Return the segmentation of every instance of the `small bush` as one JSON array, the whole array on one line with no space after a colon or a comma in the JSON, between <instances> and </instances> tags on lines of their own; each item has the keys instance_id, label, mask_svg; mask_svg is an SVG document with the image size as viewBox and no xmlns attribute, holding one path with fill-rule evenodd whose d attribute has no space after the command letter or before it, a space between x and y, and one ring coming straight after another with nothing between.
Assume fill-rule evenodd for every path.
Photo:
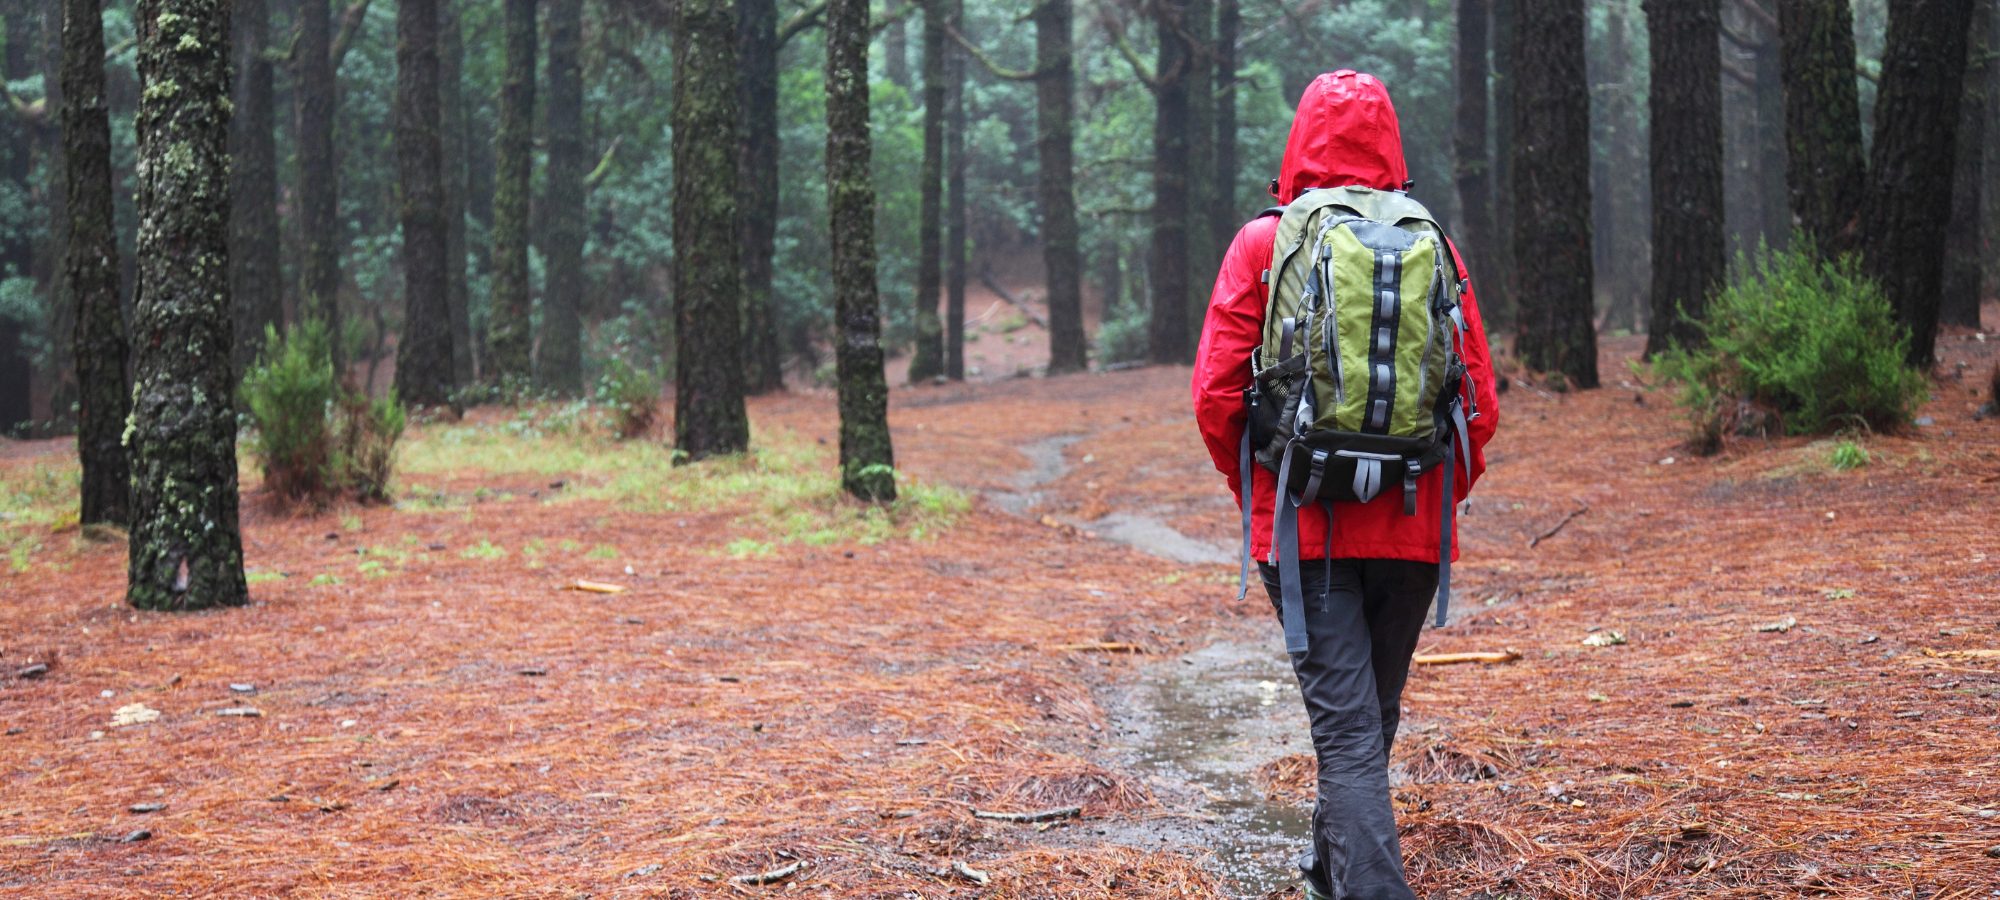
<instances>
[{"instance_id":1,"label":"small bush","mask_svg":"<svg viewBox=\"0 0 2000 900\"><path fill-rule=\"evenodd\" d=\"M386 397L370 399L356 392L347 393L341 405L342 414L335 424L340 448L337 458L341 483L358 500L365 502L386 502L390 499L389 488L396 447L405 430L406 422L405 411L392 388Z\"/></svg>"},{"instance_id":2,"label":"small bush","mask_svg":"<svg viewBox=\"0 0 2000 900\"><path fill-rule=\"evenodd\" d=\"M634 439L648 434L657 420L661 387L658 379L651 372L634 366L620 355L607 358L595 388L595 400L609 413L609 423L614 433L621 439Z\"/></svg>"},{"instance_id":3,"label":"small bush","mask_svg":"<svg viewBox=\"0 0 2000 900\"><path fill-rule=\"evenodd\" d=\"M1847 471L1864 467L1870 463L1871 457L1867 450L1852 441L1843 441L1833 448L1829 457L1829 463L1837 471Z\"/></svg>"},{"instance_id":4,"label":"small bush","mask_svg":"<svg viewBox=\"0 0 2000 900\"><path fill-rule=\"evenodd\" d=\"M1101 323L1095 337L1095 358L1107 365L1145 360L1148 349L1148 314L1134 304L1127 303L1118 305Z\"/></svg>"},{"instance_id":5,"label":"small bush","mask_svg":"<svg viewBox=\"0 0 2000 900\"><path fill-rule=\"evenodd\" d=\"M1654 359L1654 372L1681 384L1680 402L1689 412L1699 450L1714 450L1726 432L1759 432L1772 424L1789 434L1823 433L1856 426L1889 431L1907 425L1927 391L1925 376L1903 364L1909 336L1895 320L1881 288L1861 275L1852 257L1830 263L1802 250L1779 252L1765 250L1739 267L1745 274L1716 297L1700 327L1708 342L1702 348L1674 348Z\"/></svg>"},{"instance_id":6,"label":"small bush","mask_svg":"<svg viewBox=\"0 0 2000 900\"><path fill-rule=\"evenodd\" d=\"M329 359L327 331L319 322L306 322L281 334L267 326L265 345L255 365L244 376L240 390L241 404L254 431L251 450L259 459L267 486L284 499L319 504L341 494L365 502L387 501L395 450L406 424L405 411L394 394L375 400L338 384Z\"/></svg>"}]
</instances>

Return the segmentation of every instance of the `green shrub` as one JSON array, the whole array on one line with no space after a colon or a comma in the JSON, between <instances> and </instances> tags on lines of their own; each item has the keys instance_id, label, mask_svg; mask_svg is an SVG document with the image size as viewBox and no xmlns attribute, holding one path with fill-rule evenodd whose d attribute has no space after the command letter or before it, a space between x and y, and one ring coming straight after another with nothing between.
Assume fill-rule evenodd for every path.
<instances>
[{"instance_id":1,"label":"green shrub","mask_svg":"<svg viewBox=\"0 0 2000 900\"><path fill-rule=\"evenodd\" d=\"M621 356L607 357L595 388L595 400L608 411L611 428L620 439L633 439L649 434L658 416L661 388L659 381L651 372L634 366Z\"/></svg>"},{"instance_id":2,"label":"green shrub","mask_svg":"<svg viewBox=\"0 0 2000 900\"><path fill-rule=\"evenodd\" d=\"M1907 425L1927 391L1925 376L1903 364L1909 336L1895 320L1882 290L1859 273L1857 261L1850 257L1831 263L1802 250L1779 252L1764 250L1738 267L1744 274L1716 297L1700 327L1708 343L1697 349L1674 348L1654 359L1654 372L1681 384L1680 402L1689 412L1699 449L1713 450L1727 431L1759 431L1768 419L1790 434L1824 433L1856 426L1886 431Z\"/></svg>"},{"instance_id":3,"label":"green shrub","mask_svg":"<svg viewBox=\"0 0 2000 900\"><path fill-rule=\"evenodd\" d=\"M386 397L370 399L356 392L347 393L341 405L342 414L335 424L339 442L337 458L340 483L358 500L365 502L387 502L396 446L404 432L406 424L405 411L392 388Z\"/></svg>"},{"instance_id":4,"label":"green shrub","mask_svg":"<svg viewBox=\"0 0 2000 900\"><path fill-rule=\"evenodd\" d=\"M1864 467L1870 463L1871 457L1866 449L1852 441L1843 441L1833 448L1829 456L1829 464L1838 471L1847 471Z\"/></svg>"},{"instance_id":5,"label":"green shrub","mask_svg":"<svg viewBox=\"0 0 2000 900\"><path fill-rule=\"evenodd\" d=\"M406 426L405 413L393 391L386 397L373 400L336 382L329 356L327 330L319 322L307 322L280 333L267 325L265 344L255 365L244 375L240 389L241 405L253 430L251 449L259 460L267 487L287 500L320 504L340 494L365 502L387 501L395 448Z\"/></svg>"},{"instance_id":6,"label":"green shrub","mask_svg":"<svg viewBox=\"0 0 2000 900\"><path fill-rule=\"evenodd\" d=\"M1140 361L1145 359L1148 351L1148 314L1135 304L1126 303L1118 305L1101 323L1095 337L1095 358L1105 365Z\"/></svg>"}]
</instances>

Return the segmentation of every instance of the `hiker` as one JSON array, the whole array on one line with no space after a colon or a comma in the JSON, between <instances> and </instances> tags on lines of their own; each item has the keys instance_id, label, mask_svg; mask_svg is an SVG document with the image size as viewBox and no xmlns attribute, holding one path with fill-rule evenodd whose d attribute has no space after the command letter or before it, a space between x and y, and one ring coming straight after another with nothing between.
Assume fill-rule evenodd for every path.
<instances>
[{"instance_id":1,"label":"hiker","mask_svg":"<svg viewBox=\"0 0 2000 900\"><path fill-rule=\"evenodd\" d=\"M1411 197L1398 120L1385 86L1373 76L1344 70L1316 77L1299 102L1273 195L1280 204L1242 227L1226 252L1210 302L1192 377L1195 415L1206 445L1242 508L1244 592L1253 554L1280 622L1309 717L1318 766L1318 789L1309 847L1299 860L1308 898L1409 898L1391 804L1387 766L1408 669L1435 590L1439 625L1445 622L1450 562L1456 551L1455 509L1484 470L1483 448L1498 426L1497 397L1485 335L1465 269L1434 219Z\"/></svg>"}]
</instances>

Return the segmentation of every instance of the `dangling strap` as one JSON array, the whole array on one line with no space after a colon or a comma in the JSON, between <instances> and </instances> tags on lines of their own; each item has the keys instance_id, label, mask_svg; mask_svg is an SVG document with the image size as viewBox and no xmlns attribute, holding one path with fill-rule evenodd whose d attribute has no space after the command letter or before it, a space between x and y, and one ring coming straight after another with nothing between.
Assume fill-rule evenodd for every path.
<instances>
[{"instance_id":1,"label":"dangling strap","mask_svg":"<svg viewBox=\"0 0 2000 900\"><path fill-rule=\"evenodd\" d=\"M1453 479L1454 466L1448 458L1442 472L1442 510L1441 514L1438 593L1437 592L1435 627L1442 627L1446 624L1450 594L1451 556L1453 542L1455 505ZM1447 453L1457 453L1456 441L1452 441Z\"/></svg>"},{"instance_id":2,"label":"dangling strap","mask_svg":"<svg viewBox=\"0 0 2000 900\"><path fill-rule=\"evenodd\" d=\"M1274 501L1274 521L1272 545L1272 560L1279 570L1280 592L1280 611L1287 653L1304 653L1307 648L1303 595L1300 583L1297 510L1288 490L1289 474L1295 443L1288 443L1281 462Z\"/></svg>"},{"instance_id":3,"label":"dangling strap","mask_svg":"<svg viewBox=\"0 0 2000 900\"><path fill-rule=\"evenodd\" d=\"M1243 601L1247 595L1252 549L1252 494L1253 482L1251 442L1249 423L1246 419L1239 448L1239 493L1241 509L1241 521L1242 543L1238 601Z\"/></svg>"}]
</instances>

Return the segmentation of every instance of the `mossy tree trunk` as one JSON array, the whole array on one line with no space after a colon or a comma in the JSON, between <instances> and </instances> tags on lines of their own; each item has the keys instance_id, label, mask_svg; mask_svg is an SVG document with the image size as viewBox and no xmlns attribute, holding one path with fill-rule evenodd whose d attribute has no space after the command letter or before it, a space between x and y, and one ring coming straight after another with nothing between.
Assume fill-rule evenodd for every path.
<instances>
[{"instance_id":1,"label":"mossy tree trunk","mask_svg":"<svg viewBox=\"0 0 2000 900\"><path fill-rule=\"evenodd\" d=\"M1984 268L1992 252L1992 235L1982 227L1982 211L1991 187L1986 184L1990 172L1985 165L1986 146L1994 136L1987 129L1990 71L1996 64L1994 56L2000 49L1994 29L1996 0L1976 0L1959 120L1957 155L1940 314L1941 324L1979 328Z\"/></svg>"},{"instance_id":2,"label":"mossy tree trunk","mask_svg":"<svg viewBox=\"0 0 2000 900\"><path fill-rule=\"evenodd\" d=\"M1046 273L1050 342L1050 374L1081 371L1087 367L1087 343L1083 325L1080 239L1074 194L1073 107L1074 89L1071 0L1042 0L1033 11L1037 40L1037 139L1042 243Z\"/></svg>"},{"instance_id":3,"label":"mossy tree trunk","mask_svg":"<svg viewBox=\"0 0 2000 900\"><path fill-rule=\"evenodd\" d=\"M345 232L338 211L338 156L335 138L337 91L329 0L302 0L298 3L299 37L295 52L296 79L295 88L300 247L299 274L299 319L325 322L331 337L329 344L336 372L344 374L345 356L337 301L341 278L340 266Z\"/></svg>"},{"instance_id":4,"label":"mossy tree trunk","mask_svg":"<svg viewBox=\"0 0 2000 900\"><path fill-rule=\"evenodd\" d=\"M1876 128L1860 233L1865 271L1881 283L1900 321L1910 330L1909 363L1927 371L1934 359L1948 219L1939 203L1951 193L1962 79L1965 71L1972 0L1910 0L1891 6L1879 96L1874 115Z\"/></svg>"},{"instance_id":5,"label":"mossy tree trunk","mask_svg":"<svg viewBox=\"0 0 2000 900\"><path fill-rule=\"evenodd\" d=\"M574 396L582 391L581 312L586 290L583 256L586 233L586 156L581 49L583 0L550 0L548 18L548 94L546 104L547 168L541 213L546 284L542 302L543 326L536 366L541 386L559 395Z\"/></svg>"},{"instance_id":6,"label":"mossy tree trunk","mask_svg":"<svg viewBox=\"0 0 2000 900\"><path fill-rule=\"evenodd\" d=\"M843 488L858 499L885 503L896 497L890 434L886 417L887 393L879 335L879 310L874 239L875 198L870 161L868 50L870 35L868 0L831 0L826 14L827 42L826 82L828 131L826 157L835 313L835 344L840 420L840 460Z\"/></svg>"},{"instance_id":7,"label":"mossy tree trunk","mask_svg":"<svg viewBox=\"0 0 2000 900\"><path fill-rule=\"evenodd\" d=\"M1180 20L1186 9L1185 0L1161 0L1156 5L1158 52L1155 70L1157 81L1152 87L1155 105L1153 140L1153 195L1149 265L1152 296L1148 329L1148 361L1171 365L1192 359L1189 320L1189 268L1187 264L1189 208L1187 168L1189 107L1186 68L1190 49L1182 36Z\"/></svg>"},{"instance_id":8,"label":"mossy tree trunk","mask_svg":"<svg viewBox=\"0 0 2000 900\"><path fill-rule=\"evenodd\" d=\"M1855 63L1856 55L1852 9L1849 0L1777 0L1781 38L1780 55L1788 151L1786 172L1793 222L1829 255L1855 247L1862 193L1866 179Z\"/></svg>"},{"instance_id":9,"label":"mossy tree trunk","mask_svg":"<svg viewBox=\"0 0 2000 900\"><path fill-rule=\"evenodd\" d=\"M105 93L104 46L100 0L63 0L62 125L69 220L65 265L68 289L75 310L74 355L79 385L77 439L82 472L80 522L124 524L128 519L131 482L123 436L130 402L127 338L120 291L121 262L114 216L114 195L108 106Z\"/></svg>"},{"instance_id":10,"label":"mossy tree trunk","mask_svg":"<svg viewBox=\"0 0 2000 900\"><path fill-rule=\"evenodd\" d=\"M775 240L780 208L778 90L778 17L776 0L736 0L741 74L738 86L741 121L738 188L744 324L741 346L744 359L746 393L759 394L783 389L783 341L779 331L773 291Z\"/></svg>"},{"instance_id":11,"label":"mossy tree trunk","mask_svg":"<svg viewBox=\"0 0 2000 900\"><path fill-rule=\"evenodd\" d=\"M1525 363L1534 369L1566 376L1579 389L1598 386L1593 310L1593 271L1591 217L1589 101L1585 68L1585 14L1582 0L1517 0L1512 191L1515 208L1513 251L1516 280L1525 301L1518 313L1517 349Z\"/></svg>"},{"instance_id":12,"label":"mossy tree trunk","mask_svg":"<svg viewBox=\"0 0 2000 900\"><path fill-rule=\"evenodd\" d=\"M966 131L968 124L965 95L965 53L954 43L943 52L946 82L946 160L944 262L945 313L943 338L946 376L952 380L963 380L965 376L965 295L967 271L968 237L966 174L968 169ZM947 3L949 27L962 31L964 0L943 0Z\"/></svg>"},{"instance_id":13,"label":"mossy tree trunk","mask_svg":"<svg viewBox=\"0 0 2000 900\"><path fill-rule=\"evenodd\" d=\"M488 324L489 377L497 382L523 383L531 377L532 313L529 254L531 177L533 161L533 112L536 100L536 0L504 0L503 46L506 69L500 95L493 208L491 313Z\"/></svg>"},{"instance_id":14,"label":"mossy tree trunk","mask_svg":"<svg viewBox=\"0 0 2000 900\"><path fill-rule=\"evenodd\" d=\"M451 339L453 383L460 386L472 385L476 377L469 314L469 292L466 267L466 228L469 150L463 84L464 43L458 0L439 0L440 24L439 49L439 92L441 113L444 208L446 239L445 262L449 324Z\"/></svg>"},{"instance_id":15,"label":"mossy tree trunk","mask_svg":"<svg viewBox=\"0 0 2000 900\"><path fill-rule=\"evenodd\" d=\"M1726 251L1723 232L1716 227L1723 207L1723 156L1719 0L1646 0L1644 7L1651 47L1650 110L1652 219L1652 310L1646 350L1650 356L1676 345L1691 347L1702 341L1701 322L1710 294L1726 277Z\"/></svg>"},{"instance_id":16,"label":"mossy tree trunk","mask_svg":"<svg viewBox=\"0 0 2000 900\"><path fill-rule=\"evenodd\" d=\"M1519 321L1515 294L1516 276L1512 249L1516 208L1513 193L1513 155L1516 101L1515 67L1516 10L1517 0L1490 0L1489 20L1492 61L1491 108L1493 139L1491 180L1493 195L1493 229L1486 239L1487 247L1482 279L1475 293L1490 333L1514 329Z\"/></svg>"},{"instance_id":17,"label":"mossy tree trunk","mask_svg":"<svg viewBox=\"0 0 2000 900\"><path fill-rule=\"evenodd\" d=\"M247 601L239 527L228 271L230 34L228 0L139 0L136 18L139 30L138 67L143 94L137 118L139 144L140 286L134 309L135 383L127 445L132 453L132 525L129 542L128 602L139 608L170 610L242 604Z\"/></svg>"},{"instance_id":18,"label":"mossy tree trunk","mask_svg":"<svg viewBox=\"0 0 2000 900\"><path fill-rule=\"evenodd\" d=\"M926 0L921 38L924 110L923 123L923 155L919 175L919 257L913 302L914 344L907 378L914 383L934 379L944 374L942 326L938 313L942 281L945 102L947 95L945 58L950 46L946 28L947 9L945 0Z\"/></svg>"},{"instance_id":19,"label":"mossy tree trunk","mask_svg":"<svg viewBox=\"0 0 2000 900\"><path fill-rule=\"evenodd\" d=\"M744 403L739 318L741 299L735 177L736 83L736 15L730 0L679 0L674 10L672 141L673 284L676 325L675 431L677 448L684 462L740 452L748 447L748 422Z\"/></svg>"},{"instance_id":20,"label":"mossy tree trunk","mask_svg":"<svg viewBox=\"0 0 2000 900\"><path fill-rule=\"evenodd\" d=\"M1489 0L1457 0L1454 141L1454 174L1461 212L1452 238L1463 255L1480 261L1499 253L1494 244L1493 187L1489 147L1489 108L1488 97L1489 59ZM1479 299L1484 306L1484 285L1482 281Z\"/></svg>"},{"instance_id":21,"label":"mossy tree trunk","mask_svg":"<svg viewBox=\"0 0 2000 900\"><path fill-rule=\"evenodd\" d=\"M420 406L440 406L449 403L454 388L453 375L442 154L438 0L398 0L397 11L398 32L394 138L399 169L405 314L397 349L396 388L402 402Z\"/></svg>"},{"instance_id":22,"label":"mossy tree trunk","mask_svg":"<svg viewBox=\"0 0 2000 900\"><path fill-rule=\"evenodd\" d=\"M1219 264L1228 242L1218 243L1211 234L1214 211L1219 204L1215 175L1213 59L1214 0L1180 0L1184 6L1179 26L1189 49L1183 78L1187 99L1185 180L1187 184L1187 253L1183 262L1187 269L1185 302L1189 324L1186 337L1185 359L1193 360Z\"/></svg>"},{"instance_id":23,"label":"mossy tree trunk","mask_svg":"<svg viewBox=\"0 0 2000 900\"><path fill-rule=\"evenodd\" d=\"M239 374L253 363L262 346L265 328L284 322L274 89L274 65L267 53L272 43L268 0L237 0L233 6L235 77L230 139L231 171L231 290L234 306L235 362Z\"/></svg>"}]
</instances>

